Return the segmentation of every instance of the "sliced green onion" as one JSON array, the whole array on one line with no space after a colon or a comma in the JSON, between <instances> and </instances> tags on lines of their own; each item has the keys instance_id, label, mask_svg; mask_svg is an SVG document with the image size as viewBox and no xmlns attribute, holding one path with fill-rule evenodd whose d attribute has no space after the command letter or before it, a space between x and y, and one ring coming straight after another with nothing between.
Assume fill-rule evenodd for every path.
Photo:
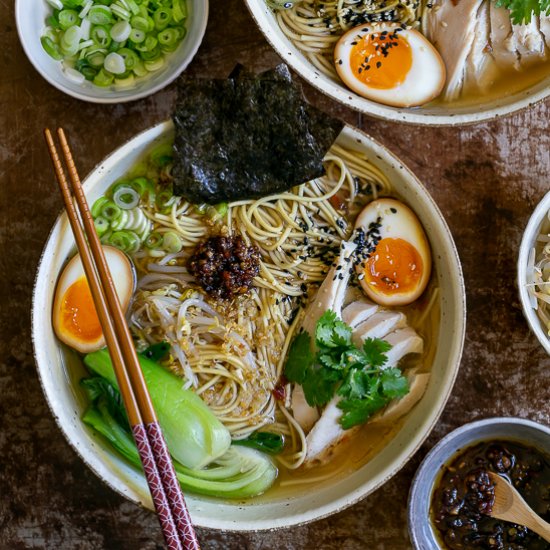
<instances>
[{"instance_id":1,"label":"sliced green onion","mask_svg":"<svg viewBox=\"0 0 550 550\"><path fill-rule=\"evenodd\" d=\"M93 81L94 84L101 87L106 87L112 84L114 79L113 75L109 73L102 69L101 69L94 78Z\"/></svg>"},{"instance_id":2,"label":"sliced green onion","mask_svg":"<svg viewBox=\"0 0 550 550\"><path fill-rule=\"evenodd\" d=\"M78 84L82 84L85 80L85 76L79 71L70 67L65 67L64 66L63 71L65 75L69 80Z\"/></svg>"},{"instance_id":3,"label":"sliced green onion","mask_svg":"<svg viewBox=\"0 0 550 550\"><path fill-rule=\"evenodd\" d=\"M112 22L112 12L109 6L101 5L96 4L89 9L88 18L92 24L99 25L106 25Z\"/></svg>"},{"instance_id":4,"label":"sliced green onion","mask_svg":"<svg viewBox=\"0 0 550 550\"><path fill-rule=\"evenodd\" d=\"M56 60L59 61L63 59L63 55L60 50L59 46L50 38L46 36L41 36L41 44L43 48L46 52L51 57Z\"/></svg>"},{"instance_id":5,"label":"sliced green onion","mask_svg":"<svg viewBox=\"0 0 550 550\"><path fill-rule=\"evenodd\" d=\"M93 67L98 68L102 67L104 62L107 50L103 49L97 49L86 54L86 58L89 64Z\"/></svg>"},{"instance_id":6,"label":"sliced green onion","mask_svg":"<svg viewBox=\"0 0 550 550\"><path fill-rule=\"evenodd\" d=\"M122 211L112 200L108 199L105 203L101 205L100 215L106 219L111 222L113 221L121 215Z\"/></svg>"},{"instance_id":7,"label":"sliced green onion","mask_svg":"<svg viewBox=\"0 0 550 550\"><path fill-rule=\"evenodd\" d=\"M94 1L92 0L87 0L87 1L82 9L79 14L80 19L85 19L94 3Z\"/></svg>"},{"instance_id":8,"label":"sliced green onion","mask_svg":"<svg viewBox=\"0 0 550 550\"><path fill-rule=\"evenodd\" d=\"M68 29L70 27L75 25L79 22L79 18L78 13L74 10L66 9L59 12L58 19L60 27L64 30Z\"/></svg>"},{"instance_id":9,"label":"sliced green onion","mask_svg":"<svg viewBox=\"0 0 550 550\"><path fill-rule=\"evenodd\" d=\"M61 0L47 0L48 4L49 4L55 9L62 10L64 7L63 2L62 4Z\"/></svg>"},{"instance_id":10,"label":"sliced green onion","mask_svg":"<svg viewBox=\"0 0 550 550\"><path fill-rule=\"evenodd\" d=\"M157 249L162 247L163 241L163 236L161 233L157 232L152 232L145 240L144 242L144 246L150 249Z\"/></svg>"},{"instance_id":11,"label":"sliced green onion","mask_svg":"<svg viewBox=\"0 0 550 550\"><path fill-rule=\"evenodd\" d=\"M132 29L130 24L126 21L119 21L112 27L110 31L110 35L112 39L118 42L122 42L126 41L129 37L131 33Z\"/></svg>"},{"instance_id":12,"label":"sliced green onion","mask_svg":"<svg viewBox=\"0 0 550 550\"><path fill-rule=\"evenodd\" d=\"M108 203L111 202L109 198L104 196L100 196L93 204L91 210L92 217L95 218L101 215L103 207Z\"/></svg>"},{"instance_id":13,"label":"sliced green onion","mask_svg":"<svg viewBox=\"0 0 550 550\"><path fill-rule=\"evenodd\" d=\"M176 253L181 251L183 246L182 240L178 234L172 231L169 231L163 234L163 242L162 246L164 250L165 250L169 253Z\"/></svg>"},{"instance_id":14,"label":"sliced green onion","mask_svg":"<svg viewBox=\"0 0 550 550\"><path fill-rule=\"evenodd\" d=\"M86 49L89 47L94 45L95 44L93 40L84 40L86 41L81 41L78 46L78 50L81 51Z\"/></svg>"},{"instance_id":15,"label":"sliced green onion","mask_svg":"<svg viewBox=\"0 0 550 550\"><path fill-rule=\"evenodd\" d=\"M117 53L111 52L105 57L104 66L105 70L115 75L119 75L125 73L126 69L123 57Z\"/></svg>"},{"instance_id":16,"label":"sliced green onion","mask_svg":"<svg viewBox=\"0 0 550 550\"><path fill-rule=\"evenodd\" d=\"M129 20L131 16L131 12L126 9L122 4L121 2L116 2L110 5L112 13L121 19L128 21Z\"/></svg>"},{"instance_id":17,"label":"sliced green onion","mask_svg":"<svg viewBox=\"0 0 550 550\"><path fill-rule=\"evenodd\" d=\"M41 36L42 48L56 61L65 61L63 69L68 78L78 83L86 79L101 87L114 85L119 88L133 86L136 77L143 77L164 67L166 61L164 55L176 50L186 33L184 23L188 15L186 0L46 0L55 9L47 17L48 26Z\"/></svg>"},{"instance_id":18,"label":"sliced green onion","mask_svg":"<svg viewBox=\"0 0 550 550\"><path fill-rule=\"evenodd\" d=\"M187 8L185 0L173 0L173 7L172 11L174 22L180 22L187 17Z\"/></svg>"},{"instance_id":19,"label":"sliced green onion","mask_svg":"<svg viewBox=\"0 0 550 550\"><path fill-rule=\"evenodd\" d=\"M80 39L80 27L74 25L65 30L66 31L62 34L61 43L61 47L71 50L78 47Z\"/></svg>"},{"instance_id":20,"label":"sliced green onion","mask_svg":"<svg viewBox=\"0 0 550 550\"><path fill-rule=\"evenodd\" d=\"M218 204L211 207L212 211L209 212L210 216L214 218L218 217L222 217L226 215L228 210L228 204L224 202Z\"/></svg>"},{"instance_id":21,"label":"sliced green onion","mask_svg":"<svg viewBox=\"0 0 550 550\"><path fill-rule=\"evenodd\" d=\"M134 65L133 71L134 73L137 77L142 77L147 75L150 73L149 72L145 67L144 63L140 60Z\"/></svg>"},{"instance_id":22,"label":"sliced green onion","mask_svg":"<svg viewBox=\"0 0 550 550\"><path fill-rule=\"evenodd\" d=\"M139 29L133 28L130 33L129 38L134 44L139 44L143 42L146 38L146 34L145 31Z\"/></svg>"},{"instance_id":23,"label":"sliced green onion","mask_svg":"<svg viewBox=\"0 0 550 550\"><path fill-rule=\"evenodd\" d=\"M108 221L104 218L100 216L94 219L94 225L97 233L100 237L106 233L109 228L109 221Z\"/></svg>"},{"instance_id":24,"label":"sliced green onion","mask_svg":"<svg viewBox=\"0 0 550 550\"><path fill-rule=\"evenodd\" d=\"M159 47L157 47L152 50L148 51L141 51L140 53L140 57L141 57L143 61L153 61L159 58L162 54L162 53Z\"/></svg>"},{"instance_id":25,"label":"sliced green onion","mask_svg":"<svg viewBox=\"0 0 550 550\"><path fill-rule=\"evenodd\" d=\"M111 228L115 231L124 230L122 229L127 229L128 224L129 220L129 211L125 210L121 210L119 215L111 223Z\"/></svg>"},{"instance_id":26,"label":"sliced green onion","mask_svg":"<svg viewBox=\"0 0 550 550\"><path fill-rule=\"evenodd\" d=\"M168 28L158 33L157 38L159 43L164 46L170 46L176 44L179 40L179 34L176 29Z\"/></svg>"},{"instance_id":27,"label":"sliced green onion","mask_svg":"<svg viewBox=\"0 0 550 550\"><path fill-rule=\"evenodd\" d=\"M164 189L158 193L155 200L156 204L159 209L163 209L169 206L171 201L173 197L173 193L172 189Z\"/></svg>"},{"instance_id":28,"label":"sliced green onion","mask_svg":"<svg viewBox=\"0 0 550 550\"><path fill-rule=\"evenodd\" d=\"M110 45L112 41L109 30L105 26L97 25L92 27L90 34L90 38L101 48L106 48Z\"/></svg>"},{"instance_id":29,"label":"sliced green onion","mask_svg":"<svg viewBox=\"0 0 550 550\"><path fill-rule=\"evenodd\" d=\"M156 37L152 36L147 36L144 42L135 47L137 48L136 49L141 52L147 52L152 51L157 47L158 43L158 41Z\"/></svg>"},{"instance_id":30,"label":"sliced green onion","mask_svg":"<svg viewBox=\"0 0 550 550\"><path fill-rule=\"evenodd\" d=\"M131 231L114 231L109 238L109 244L110 244L123 251L131 254L137 252L139 249L141 242L137 234Z\"/></svg>"},{"instance_id":31,"label":"sliced green onion","mask_svg":"<svg viewBox=\"0 0 550 550\"><path fill-rule=\"evenodd\" d=\"M128 7L132 13L133 14L135 15L140 13L140 9L137 3L133 0L125 0L125 2Z\"/></svg>"},{"instance_id":32,"label":"sliced green onion","mask_svg":"<svg viewBox=\"0 0 550 550\"><path fill-rule=\"evenodd\" d=\"M138 192L134 188L129 185L120 185L116 190L113 195L113 200L116 205L123 209L127 210L131 209L135 207L139 204L140 196Z\"/></svg>"},{"instance_id":33,"label":"sliced green onion","mask_svg":"<svg viewBox=\"0 0 550 550\"><path fill-rule=\"evenodd\" d=\"M161 7L154 12L153 17L156 29L160 31L166 28L172 21L172 13L170 9Z\"/></svg>"},{"instance_id":34,"label":"sliced green onion","mask_svg":"<svg viewBox=\"0 0 550 550\"><path fill-rule=\"evenodd\" d=\"M150 181L144 177L138 177L134 178L130 184L131 186L139 195L141 197L147 192L151 185Z\"/></svg>"},{"instance_id":35,"label":"sliced green onion","mask_svg":"<svg viewBox=\"0 0 550 550\"><path fill-rule=\"evenodd\" d=\"M132 71L134 67L140 60L137 54L132 50L128 48L122 48L117 52L124 60L126 70Z\"/></svg>"},{"instance_id":36,"label":"sliced green onion","mask_svg":"<svg viewBox=\"0 0 550 550\"><path fill-rule=\"evenodd\" d=\"M132 17L130 22L133 29L145 32L149 32L149 26L148 21L146 17L139 16L136 16Z\"/></svg>"},{"instance_id":37,"label":"sliced green onion","mask_svg":"<svg viewBox=\"0 0 550 550\"><path fill-rule=\"evenodd\" d=\"M165 62L163 57L158 57L157 59L144 61L145 68L149 71L152 72L159 70L164 66Z\"/></svg>"}]
</instances>

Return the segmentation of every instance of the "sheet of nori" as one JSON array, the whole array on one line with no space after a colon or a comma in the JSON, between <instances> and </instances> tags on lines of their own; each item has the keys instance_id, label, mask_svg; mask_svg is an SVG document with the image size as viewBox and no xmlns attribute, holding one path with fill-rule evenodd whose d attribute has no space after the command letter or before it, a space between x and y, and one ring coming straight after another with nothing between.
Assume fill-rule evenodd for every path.
<instances>
[{"instance_id":1,"label":"sheet of nori","mask_svg":"<svg viewBox=\"0 0 550 550\"><path fill-rule=\"evenodd\" d=\"M301 88L293 82L286 65L282 65L273 70L254 77L241 71L234 79L214 80L182 78L178 85L178 99L173 119L176 127L174 168L174 192L194 203L217 203L242 199L256 198L285 191L294 186L324 174L322 159L342 129L343 123L319 111L304 100Z\"/></svg>"}]
</instances>

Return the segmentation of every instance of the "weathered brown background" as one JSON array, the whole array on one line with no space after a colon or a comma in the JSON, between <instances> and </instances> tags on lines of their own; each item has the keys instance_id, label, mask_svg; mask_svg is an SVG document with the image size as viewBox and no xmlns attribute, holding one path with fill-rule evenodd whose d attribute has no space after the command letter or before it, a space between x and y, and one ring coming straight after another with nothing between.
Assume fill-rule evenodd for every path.
<instances>
[{"instance_id":1,"label":"weathered brown background","mask_svg":"<svg viewBox=\"0 0 550 550\"><path fill-rule=\"evenodd\" d=\"M41 133L43 126L63 126L68 131L82 175L132 135L168 117L175 99L173 86L145 100L113 107L82 103L60 93L41 78L26 59L18 42L11 1L0 0L0 297L0 549L160 549L163 543L155 516L120 498L89 471L63 438L44 401L34 365L30 335L31 291L40 250L61 207ZM306 87L308 97L319 106L366 130L400 156L427 186L449 222L463 262L468 298L468 327L464 357L457 383L442 418L422 449L398 475L363 502L335 516L310 525L272 533L228 534L199 530L204 550L365 549L403 550L409 547L406 522L406 499L412 475L428 449L447 432L465 422L494 415L519 415L549 424L550 361L529 331L520 310L515 283L515 263L522 231L534 206L550 187L550 135L548 129L550 100L506 119L470 127L442 129L417 128L373 120L343 108ZM258 31L240 0L211 0L211 16L205 40L188 72L225 77L237 61L258 69L274 66L279 60Z\"/></svg>"}]
</instances>

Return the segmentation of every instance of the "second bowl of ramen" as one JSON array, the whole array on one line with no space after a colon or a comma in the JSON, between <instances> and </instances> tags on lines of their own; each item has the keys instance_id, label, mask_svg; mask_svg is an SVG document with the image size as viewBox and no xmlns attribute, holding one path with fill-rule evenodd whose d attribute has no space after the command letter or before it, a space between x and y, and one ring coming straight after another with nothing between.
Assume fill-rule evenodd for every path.
<instances>
[{"instance_id":1,"label":"second bowl of ramen","mask_svg":"<svg viewBox=\"0 0 550 550\"><path fill-rule=\"evenodd\" d=\"M550 93L550 64L547 59L550 42L550 16L532 17L529 23L515 24L508 10L489 1L450 2L443 0L414 2L406 0L395 2L320 2L304 0L286 2L277 0L247 0L248 8L259 27L282 59L311 84L330 97L354 109L377 118L426 125L456 125L489 120L515 112L547 97Z\"/></svg>"},{"instance_id":2,"label":"second bowl of ramen","mask_svg":"<svg viewBox=\"0 0 550 550\"><path fill-rule=\"evenodd\" d=\"M175 135L172 122L165 122L137 136L106 159L86 178L85 187L99 231L116 209L108 202L116 199L129 214L119 217L109 242L129 253L137 270L137 284L128 317L138 348L168 342L171 351L162 363L181 378L178 387L188 386L203 398L235 442L279 437L285 448L272 459L271 474L277 470L277 480L263 494L245 499L231 488L221 499L187 488L187 502L195 525L226 530L253 530L285 527L318 519L349 506L368 495L395 474L420 446L441 414L458 372L465 330L465 295L460 263L449 229L433 200L412 173L389 151L360 131L346 126L325 157L326 175L281 194L214 207L194 205L170 193L157 192L153 201L146 179L170 180L169 147ZM63 433L90 468L111 487L136 503L152 508L146 483L139 470L90 425L90 392L83 391L81 379L91 376L79 355L59 343L51 324L56 282L75 249L65 216L61 216L52 230L41 261L35 287L33 313L33 337L37 364L46 397ZM297 342L306 335L317 306L329 295L335 299L323 309L338 310L342 323L325 311L317 323L316 343L328 352L320 362L335 361L334 349L346 348L345 361L352 355L361 362L367 354L377 374L375 400L390 396L362 427L355 427L329 446L311 436L325 427L327 404L313 428L299 418L295 384L290 394L289 378L299 377L300 359L290 369L290 356L301 357ZM251 246L248 262L258 254L261 268L253 273L253 290L247 295L219 301L196 284L204 279L196 270L209 256L208 247L224 246L242 236L234 251L245 270L241 252ZM419 253L406 265L420 272L413 287L381 275L382 265L366 271L368 238L411 252L404 241L411 240ZM99 351L86 356L85 363L95 374L105 368ZM349 394L348 405L331 410L369 416L366 408L358 407ZM352 248L366 251L362 261L352 262L348 253ZM144 239L139 244L119 234L128 230ZM222 219L223 228L214 241L206 240ZM383 286L407 296L389 297ZM247 275L240 270L239 289ZM383 217L391 217L396 223L384 224ZM202 478L218 475L208 469ZM300 381L307 397L307 381ZM344 421L354 425L353 414ZM379 343L384 337L393 347ZM399 363L407 382L395 366ZM370 285L366 299L362 289Z\"/></svg>"}]
</instances>

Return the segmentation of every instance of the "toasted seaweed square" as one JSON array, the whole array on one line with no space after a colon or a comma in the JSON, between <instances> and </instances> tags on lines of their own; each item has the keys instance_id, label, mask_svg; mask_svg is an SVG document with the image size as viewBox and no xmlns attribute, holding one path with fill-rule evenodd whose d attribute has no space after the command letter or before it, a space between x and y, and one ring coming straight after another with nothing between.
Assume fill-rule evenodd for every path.
<instances>
[{"instance_id":1,"label":"toasted seaweed square","mask_svg":"<svg viewBox=\"0 0 550 550\"><path fill-rule=\"evenodd\" d=\"M299 86L293 82L287 67L282 65L274 70L255 76L240 71L237 76L224 80L214 80L183 78L179 80L177 105L173 117L176 129L174 169L174 192L195 203L215 203L244 199L256 198L285 191L295 186L324 174L322 159L342 129L344 123L326 115L306 102Z\"/></svg>"}]
</instances>

